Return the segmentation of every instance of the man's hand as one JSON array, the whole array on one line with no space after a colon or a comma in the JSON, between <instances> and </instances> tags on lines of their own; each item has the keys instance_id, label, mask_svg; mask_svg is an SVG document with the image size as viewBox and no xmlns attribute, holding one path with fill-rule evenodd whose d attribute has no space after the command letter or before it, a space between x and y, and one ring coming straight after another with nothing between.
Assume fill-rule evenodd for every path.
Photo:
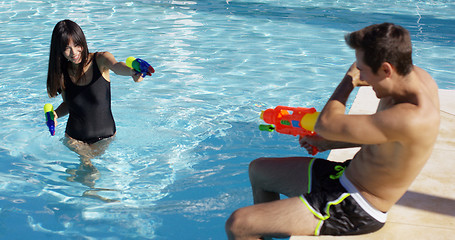
<instances>
[{"instance_id":1,"label":"man's hand","mask_svg":"<svg viewBox=\"0 0 455 240\"><path fill-rule=\"evenodd\" d=\"M328 145L329 141L316 134L317 135L307 135L299 138L299 142L301 146L307 150L309 154L312 154L313 150L313 147L316 147L319 152L322 152L331 149Z\"/></svg>"},{"instance_id":2,"label":"man's hand","mask_svg":"<svg viewBox=\"0 0 455 240\"><path fill-rule=\"evenodd\" d=\"M360 72L357 66L355 61L351 66L346 73L345 78L347 77L351 79L353 86L353 87L368 86L370 85L365 81L361 80L360 76Z\"/></svg>"}]
</instances>

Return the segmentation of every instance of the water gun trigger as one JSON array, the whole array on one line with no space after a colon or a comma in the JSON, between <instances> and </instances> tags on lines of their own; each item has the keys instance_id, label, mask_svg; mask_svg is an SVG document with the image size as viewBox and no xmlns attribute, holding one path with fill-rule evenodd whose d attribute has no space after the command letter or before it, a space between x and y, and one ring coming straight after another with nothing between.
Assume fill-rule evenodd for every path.
<instances>
[{"instance_id":1,"label":"water gun trigger","mask_svg":"<svg viewBox=\"0 0 455 240\"><path fill-rule=\"evenodd\" d=\"M311 145L312 148L311 155L313 155L313 156L317 154L319 151L317 148L318 147L312 146Z\"/></svg>"}]
</instances>

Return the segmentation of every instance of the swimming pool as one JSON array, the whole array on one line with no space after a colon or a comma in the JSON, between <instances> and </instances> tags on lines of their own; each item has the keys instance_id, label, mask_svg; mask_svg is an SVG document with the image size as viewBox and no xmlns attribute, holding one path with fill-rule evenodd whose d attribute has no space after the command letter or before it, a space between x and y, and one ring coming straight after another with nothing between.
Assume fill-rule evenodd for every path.
<instances>
[{"instance_id":1,"label":"swimming pool","mask_svg":"<svg viewBox=\"0 0 455 240\"><path fill-rule=\"evenodd\" d=\"M252 204L247 168L250 161L261 156L305 155L294 137L257 131L260 111L277 105L302 106L321 108L354 58L354 53L343 42L344 34L374 23L389 21L402 25L410 30L413 39L415 63L430 72L442 89L455 89L452 77L455 72L450 60L455 58L455 4L450 1L335 1L329 0L307 1L133 1L54 1L23 0L0 2L0 120L0 239L225 239L224 222L235 209ZM92 160L99 171L97 176L74 175L79 163L77 155L62 144L66 118L59 121L56 136L51 137L45 127L42 106L46 103L59 104L62 98L48 99L45 86L50 38L53 27L59 20L69 18L80 24L86 34L91 51L109 51L122 62L129 56L139 57L151 62L157 72L152 78L148 77L141 83L134 83L128 78L112 75L112 104L118 132L105 154ZM116 202L107 202L93 198L94 194Z\"/></svg>"}]
</instances>

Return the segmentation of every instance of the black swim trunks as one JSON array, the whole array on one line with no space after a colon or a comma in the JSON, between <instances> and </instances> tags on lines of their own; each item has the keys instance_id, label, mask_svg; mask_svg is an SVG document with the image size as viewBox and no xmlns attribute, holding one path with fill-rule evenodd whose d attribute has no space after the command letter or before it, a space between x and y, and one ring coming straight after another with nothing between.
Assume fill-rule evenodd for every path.
<instances>
[{"instance_id":1,"label":"black swim trunks","mask_svg":"<svg viewBox=\"0 0 455 240\"><path fill-rule=\"evenodd\" d=\"M353 235L370 233L378 230L384 226L388 214L380 211L371 206L360 194L353 184L344 175L344 169L349 165L350 160L341 163L316 158L311 160L309 170L309 178L308 193L300 196L300 199L315 216L320 219L315 231L315 235Z\"/></svg>"}]
</instances>

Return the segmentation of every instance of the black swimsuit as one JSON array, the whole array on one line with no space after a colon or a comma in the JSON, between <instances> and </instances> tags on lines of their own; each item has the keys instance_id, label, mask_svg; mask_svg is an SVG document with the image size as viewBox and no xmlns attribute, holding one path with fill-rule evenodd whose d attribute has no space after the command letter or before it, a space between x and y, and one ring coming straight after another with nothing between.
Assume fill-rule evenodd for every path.
<instances>
[{"instance_id":1,"label":"black swimsuit","mask_svg":"<svg viewBox=\"0 0 455 240\"><path fill-rule=\"evenodd\" d=\"M116 127L111 110L111 98L110 83L102 75L96 62L96 52L93 61L93 77L89 84L82 86L78 86L72 82L68 74L65 74L65 84L66 88L65 93L65 101L68 107L69 112L69 116L66 128L66 133L72 138L91 144L96 142L102 139L110 137L114 135L116 131Z\"/></svg>"}]
</instances>

